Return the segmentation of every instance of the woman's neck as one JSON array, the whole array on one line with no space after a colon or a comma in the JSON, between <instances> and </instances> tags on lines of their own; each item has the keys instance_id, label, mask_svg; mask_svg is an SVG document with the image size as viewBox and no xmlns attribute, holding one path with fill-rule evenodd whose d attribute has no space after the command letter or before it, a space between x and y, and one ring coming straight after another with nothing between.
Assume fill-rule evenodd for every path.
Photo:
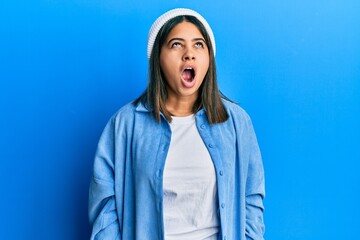
<instances>
[{"instance_id":1,"label":"woman's neck","mask_svg":"<svg viewBox=\"0 0 360 240\"><path fill-rule=\"evenodd\" d=\"M182 98L178 99L168 98L166 102L166 107L169 112L174 116L182 117L183 116L187 116L193 114L193 108L195 101L194 99L188 98Z\"/></svg>"}]
</instances>

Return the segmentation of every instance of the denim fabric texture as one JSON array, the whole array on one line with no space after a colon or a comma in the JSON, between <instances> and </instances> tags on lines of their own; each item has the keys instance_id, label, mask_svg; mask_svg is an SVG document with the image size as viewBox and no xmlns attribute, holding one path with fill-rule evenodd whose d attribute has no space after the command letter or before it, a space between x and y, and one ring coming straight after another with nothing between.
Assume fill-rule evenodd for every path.
<instances>
[{"instance_id":1,"label":"denim fabric texture","mask_svg":"<svg viewBox=\"0 0 360 240\"><path fill-rule=\"evenodd\" d=\"M110 120L106 126L100 139L94 162L94 170L90 185L89 200L89 219L92 226L92 232L91 239L142 240L164 240L163 209L163 172L166 158L171 138L171 131L168 121L163 117L159 124L149 110L141 104L135 106L131 103L121 108ZM209 125L204 108L196 113L196 125L213 161L216 172L218 191L218 213L220 217L221 229L219 239L234 240L262 240L264 234L263 207L263 200L265 193L264 173L260 152L252 123L247 113L238 105L224 100L224 104L229 114L229 118L225 123Z\"/></svg>"}]
</instances>

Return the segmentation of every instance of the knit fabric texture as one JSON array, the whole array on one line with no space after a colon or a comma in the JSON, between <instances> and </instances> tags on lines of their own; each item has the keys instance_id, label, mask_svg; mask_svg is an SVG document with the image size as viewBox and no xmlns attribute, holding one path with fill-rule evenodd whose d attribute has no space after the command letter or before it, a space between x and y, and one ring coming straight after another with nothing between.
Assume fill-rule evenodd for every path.
<instances>
[{"instance_id":1,"label":"knit fabric texture","mask_svg":"<svg viewBox=\"0 0 360 240\"><path fill-rule=\"evenodd\" d=\"M159 17L157 19L153 24L150 29L149 31L148 40L147 53L148 59L150 59L153 46L159 31L164 24L171 19L178 16L188 15L196 17L204 26L210 38L213 49L214 55L215 57L216 50L215 39L211 28L207 21L203 18L200 14L193 10L184 8L176 8L165 13Z\"/></svg>"}]
</instances>

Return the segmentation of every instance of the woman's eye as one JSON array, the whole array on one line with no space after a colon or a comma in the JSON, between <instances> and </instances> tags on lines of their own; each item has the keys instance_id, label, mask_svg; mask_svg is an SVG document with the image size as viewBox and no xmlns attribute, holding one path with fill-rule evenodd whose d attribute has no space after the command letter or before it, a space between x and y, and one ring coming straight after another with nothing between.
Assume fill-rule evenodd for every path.
<instances>
[{"instance_id":1,"label":"woman's eye","mask_svg":"<svg viewBox=\"0 0 360 240\"><path fill-rule=\"evenodd\" d=\"M195 46L199 48L203 48L204 46L205 45L201 42L197 42L196 41Z\"/></svg>"},{"instance_id":2,"label":"woman's eye","mask_svg":"<svg viewBox=\"0 0 360 240\"><path fill-rule=\"evenodd\" d=\"M181 45L181 43L177 42L173 42L175 43L171 44L172 49L174 47L180 47Z\"/></svg>"}]
</instances>

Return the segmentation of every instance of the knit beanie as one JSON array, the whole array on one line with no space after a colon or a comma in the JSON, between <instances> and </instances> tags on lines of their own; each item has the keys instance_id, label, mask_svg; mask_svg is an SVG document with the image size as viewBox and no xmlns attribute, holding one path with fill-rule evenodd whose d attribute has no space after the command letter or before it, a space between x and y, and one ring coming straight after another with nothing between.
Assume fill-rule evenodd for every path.
<instances>
[{"instance_id":1,"label":"knit beanie","mask_svg":"<svg viewBox=\"0 0 360 240\"><path fill-rule=\"evenodd\" d=\"M147 54L149 60L151 55L151 54L155 40L161 28L166 22L175 17L179 16L188 15L196 17L203 25L205 28L210 38L213 49L214 55L215 56L216 49L215 40L212 30L206 20L198 13L193 10L184 8L176 8L165 13L158 17L156 21L154 22L149 31L148 39Z\"/></svg>"}]
</instances>

